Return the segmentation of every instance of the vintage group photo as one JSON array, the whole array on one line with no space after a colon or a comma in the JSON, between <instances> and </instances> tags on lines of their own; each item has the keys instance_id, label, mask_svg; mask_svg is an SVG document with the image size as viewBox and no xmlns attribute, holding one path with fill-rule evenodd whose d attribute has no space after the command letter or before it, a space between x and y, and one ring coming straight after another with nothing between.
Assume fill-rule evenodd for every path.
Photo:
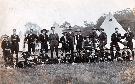
<instances>
[{"instance_id":1,"label":"vintage group photo","mask_svg":"<svg viewBox=\"0 0 135 84\"><path fill-rule=\"evenodd\" d=\"M134 84L135 82L135 6L132 5L135 1L131 0L130 1L123 2L124 0L117 1L115 0L111 0L109 1L105 0L98 2L98 0L95 1L91 0L83 1L69 1L65 0L63 1L57 0L53 2L41 0L35 0L25 1L21 0L14 2L7 0L6 1L2 0L2 5L0 9L3 13L0 17L0 80L0 84ZM4 7L6 3L11 3L8 7ZM120 4L125 4L128 3L126 6ZM93 6L96 7L98 8L93 8Z\"/></svg>"}]
</instances>

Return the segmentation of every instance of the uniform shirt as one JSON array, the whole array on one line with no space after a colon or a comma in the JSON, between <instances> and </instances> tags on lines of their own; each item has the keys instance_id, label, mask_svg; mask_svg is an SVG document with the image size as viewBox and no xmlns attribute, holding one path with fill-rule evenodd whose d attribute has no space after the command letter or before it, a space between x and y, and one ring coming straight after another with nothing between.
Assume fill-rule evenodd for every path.
<instances>
[{"instance_id":1,"label":"uniform shirt","mask_svg":"<svg viewBox=\"0 0 135 84\"><path fill-rule=\"evenodd\" d=\"M74 33L73 32L71 33L68 32L66 35L66 38L68 42L74 42Z\"/></svg>"},{"instance_id":2,"label":"uniform shirt","mask_svg":"<svg viewBox=\"0 0 135 84\"><path fill-rule=\"evenodd\" d=\"M49 36L49 40L51 41L52 40L57 40L58 42L59 38L59 37L57 33L56 34L52 34L52 32Z\"/></svg>"},{"instance_id":3,"label":"uniform shirt","mask_svg":"<svg viewBox=\"0 0 135 84\"><path fill-rule=\"evenodd\" d=\"M84 42L84 46L91 46L90 42L87 40Z\"/></svg>"},{"instance_id":4,"label":"uniform shirt","mask_svg":"<svg viewBox=\"0 0 135 84\"><path fill-rule=\"evenodd\" d=\"M49 35L49 39L50 47L57 47L59 44L59 37L57 33L53 34L52 33Z\"/></svg>"},{"instance_id":5,"label":"uniform shirt","mask_svg":"<svg viewBox=\"0 0 135 84\"><path fill-rule=\"evenodd\" d=\"M66 44L66 40L65 36L63 36L60 38L60 42L64 44L65 42Z\"/></svg>"},{"instance_id":6,"label":"uniform shirt","mask_svg":"<svg viewBox=\"0 0 135 84\"><path fill-rule=\"evenodd\" d=\"M132 40L134 36L132 32L128 32L130 33L125 33L123 37L122 38L122 39L126 38L126 41L131 42L132 42Z\"/></svg>"},{"instance_id":7,"label":"uniform shirt","mask_svg":"<svg viewBox=\"0 0 135 84\"><path fill-rule=\"evenodd\" d=\"M12 43L16 43L20 42L20 39L18 35L11 35L11 41ZM15 40L14 41L14 39L15 39Z\"/></svg>"},{"instance_id":8,"label":"uniform shirt","mask_svg":"<svg viewBox=\"0 0 135 84\"><path fill-rule=\"evenodd\" d=\"M92 31L94 32L90 33L89 37L94 39L97 38L98 38L98 36L96 32L97 31Z\"/></svg>"},{"instance_id":9,"label":"uniform shirt","mask_svg":"<svg viewBox=\"0 0 135 84\"><path fill-rule=\"evenodd\" d=\"M76 37L77 43L83 42L83 38L82 35L77 35Z\"/></svg>"},{"instance_id":10,"label":"uniform shirt","mask_svg":"<svg viewBox=\"0 0 135 84\"><path fill-rule=\"evenodd\" d=\"M89 37L93 43L96 43L96 38L97 40L98 36L96 32L97 31L92 31L94 32L90 33Z\"/></svg>"},{"instance_id":11,"label":"uniform shirt","mask_svg":"<svg viewBox=\"0 0 135 84\"><path fill-rule=\"evenodd\" d=\"M8 49L10 49L10 42L8 41L3 40L2 43L1 47L2 47L3 50Z\"/></svg>"},{"instance_id":12,"label":"uniform shirt","mask_svg":"<svg viewBox=\"0 0 135 84\"><path fill-rule=\"evenodd\" d=\"M48 35L46 33L45 35L41 34L39 36L39 41L42 43L47 43L48 39Z\"/></svg>"},{"instance_id":13,"label":"uniform shirt","mask_svg":"<svg viewBox=\"0 0 135 84\"><path fill-rule=\"evenodd\" d=\"M121 34L119 33L113 33L111 37L111 41L115 43L120 42L120 40Z\"/></svg>"},{"instance_id":14,"label":"uniform shirt","mask_svg":"<svg viewBox=\"0 0 135 84\"><path fill-rule=\"evenodd\" d=\"M105 41L107 38L107 36L105 32L102 32L99 36L99 41Z\"/></svg>"},{"instance_id":15,"label":"uniform shirt","mask_svg":"<svg viewBox=\"0 0 135 84\"><path fill-rule=\"evenodd\" d=\"M28 39L28 44L33 43L36 39L36 43L38 40L38 36L34 34L28 34L28 35L25 39L26 42Z\"/></svg>"}]
</instances>

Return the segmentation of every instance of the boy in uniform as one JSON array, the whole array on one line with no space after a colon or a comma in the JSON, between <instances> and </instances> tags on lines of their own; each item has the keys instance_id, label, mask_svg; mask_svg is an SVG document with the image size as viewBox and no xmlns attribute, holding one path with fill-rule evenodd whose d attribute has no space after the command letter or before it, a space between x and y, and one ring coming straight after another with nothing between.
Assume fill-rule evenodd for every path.
<instances>
[{"instance_id":1,"label":"boy in uniform","mask_svg":"<svg viewBox=\"0 0 135 84\"><path fill-rule=\"evenodd\" d=\"M19 46L20 39L18 35L16 35L16 29L13 29L13 35L11 35L11 54L13 55L15 52L16 56L16 62L18 62L18 58Z\"/></svg>"},{"instance_id":2,"label":"boy in uniform","mask_svg":"<svg viewBox=\"0 0 135 84\"><path fill-rule=\"evenodd\" d=\"M13 58L11 56L13 55L10 54L10 50L11 46L9 40L8 41L8 36L4 36L4 40L2 42L1 46L3 50L3 54L5 62L7 62L7 57L9 62L10 59L12 63L13 62Z\"/></svg>"}]
</instances>

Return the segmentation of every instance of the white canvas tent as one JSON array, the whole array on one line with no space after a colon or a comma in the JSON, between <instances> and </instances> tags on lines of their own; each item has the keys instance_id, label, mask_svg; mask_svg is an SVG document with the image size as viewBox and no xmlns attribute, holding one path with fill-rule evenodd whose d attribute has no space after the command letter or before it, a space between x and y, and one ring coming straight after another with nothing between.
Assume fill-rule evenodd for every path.
<instances>
[{"instance_id":1,"label":"white canvas tent","mask_svg":"<svg viewBox=\"0 0 135 84\"><path fill-rule=\"evenodd\" d=\"M106 17L106 18L100 27L101 28L103 28L105 33L107 34L107 43L105 47L108 47L106 48L110 49L111 37L112 34L115 33L115 28L118 28L119 29L119 33L121 33L122 37L126 32L122 27L113 16L110 12ZM118 43L121 49L125 48L124 47L124 45L120 43ZM124 41L124 40L125 39L121 40ZM133 41L134 41L134 40L133 39Z\"/></svg>"},{"instance_id":2,"label":"white canvas tent","mask_svg":"<svg viewBox=\"0 0 135 84\"><path fill-rule=\"evenodd\" d=\"M19 51L23 51L24 43L24 35L20 30L19 35L20 40L19 45Z\"/></svg>"}]
</instances>

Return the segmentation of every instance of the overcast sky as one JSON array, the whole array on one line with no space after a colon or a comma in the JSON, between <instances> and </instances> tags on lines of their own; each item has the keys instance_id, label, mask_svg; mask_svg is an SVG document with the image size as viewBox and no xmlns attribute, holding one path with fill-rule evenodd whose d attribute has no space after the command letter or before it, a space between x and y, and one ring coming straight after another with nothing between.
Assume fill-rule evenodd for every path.
<instances>
[{"instance_id":1,"label":"overcast sky","mask_svg":"<svg viewBox=\"0 0 135 84\"><path fill-rule=\"evenodd\" d=\"M36 23L38 25L43 29L43 28L50 29L50 28L53 24L56 21L59 25L63 24L63 22L67 21L71 23L71 26L77 25L82 26L84 26L84 21L92 22L96 23L97 19L102 15L105 13L107 14L107 13L111 12L113 13L119 10L120 10L128 8L134 9L132 8L135 7L135 0L0 0L0 36L6 33L6 34L11 35L12 33L12 29L16 28L18 33L20 30L23 31L25 27L24 25L28 22Z\"/></svg>"}]
</instances>

